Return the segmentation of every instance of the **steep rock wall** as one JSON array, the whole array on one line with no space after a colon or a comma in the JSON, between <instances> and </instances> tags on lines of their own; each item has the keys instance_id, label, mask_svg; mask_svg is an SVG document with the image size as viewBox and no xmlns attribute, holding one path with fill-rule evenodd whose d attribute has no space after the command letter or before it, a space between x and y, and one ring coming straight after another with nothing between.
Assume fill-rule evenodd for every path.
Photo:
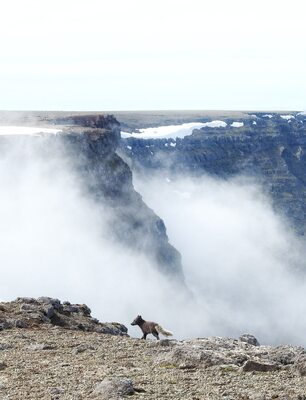
<instances>
[{"instance_id":1,"label":"steep rock wall","mask_svg":"<svg viewBox=\"0 0 306 400\"><path fill-rule=\"evenodd\" d=\"M254 125L252 118L238 120L244 123L243 128L235 128L230 125L234 120L226 120L228 127L220 128L205 128L194 130L192 135L181 139L145 139L130 138L121 140L120 150L124 158L128 160L133 169L145 171L164 169L169 173L185 174L195 176L209 174L226 179L233 176L241 174L254 177L260 181L266 192L270 194L276 211L290 220L299 234L304 234L306 230L306 123L303 116L297 115L288 122L279 115L273 115L273 118L268 118L258 114Z\"/></svg>"}]
</instances>

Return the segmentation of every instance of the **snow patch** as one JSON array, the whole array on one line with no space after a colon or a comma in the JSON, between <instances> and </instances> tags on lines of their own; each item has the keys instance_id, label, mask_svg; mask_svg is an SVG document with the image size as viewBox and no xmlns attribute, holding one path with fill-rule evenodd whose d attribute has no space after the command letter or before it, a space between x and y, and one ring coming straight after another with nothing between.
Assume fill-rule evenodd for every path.
<instances>
[{"instance_id":1,"label":"snow patch","mask_svg":"<svg viewBox=\"0 0 306 400\"><path fill-rule=\"evenodd\" d=\"M257 125L257 122L255 121L253 121L253 125Z\"/></svg>"},{"instance_id":2,"label":"snow patch","mask_svg":"<svg viewBox=\"0 0 306 400\"><path fill-rule=\"evenodd\" d=\"M217 120L214 121L203 123L204 127L210 127L214 128L225 127L227 126L227 123L223 121Z\"/></svg>"},{"instance_id":3,"label":"snow patch","mask_svg":"<svg viewBox=\"0 0 306 400\"><path fill-rule=\"evenodd\" d=\"M302 156L303 151L301 147L302 146L299 146L296 153L296 157L300 160L301 158L301 154Z\"/></svg>"},{"instance_id":4,"label":"snow patch","mask_svg":"<svg viewBox=\"0 0 306 400\"><path fill-rule=\"evenodd\" d=\"M176 147L176 143L172 143L171 141L170 146L172 147Z\"/></svg>"},{"instance_id":5,"label":"snow patch","mask_svg":"<svg viewBox=\"0 0 306 400\"><path fill-rule=\"evenodd\" d=\"M283 119L288 120L288 121L292 119L294 119L296 118L292 115L281 115L280 117Z\"/></svg>"},{"instance_id":6,"label":"snow patch","mask_svg":"<svg viewBox=\"0 0 306 400\"><path fill-rule=\"evenodd\" d=\"M231 126L237 128L245 126L244 125L244 123L242 122L233 122L231 125Z\"/></svg>"},{"instance_id":7,"label":"snow patch","mask_svg":"<svg viewBox=\"0 0 306 400\"><path fill-rule=\"evenodd\" d=\"M272 114L267 114L263 115L263 118L271 118L269 119L273 118L273 115Z\"/></svg>"},{"instance_id":8,"label":"snow patch","mask_svg":"<svg viewBox=\"0 0 306 400\"><path fill-rule=\"evenodd\" d=\"M22 135L39 136L42 134L56 134L62 132L62 129L46 128L33 127L13 126L0 126L0 135Z\"/></svg>"},{"instance_id":9,"label":"snow patch","mask_svg":"<svg viewBox=\"0 0 306 400\"><path fill-rule=\"evenodd\" d=\"M140 129L139 128L139 132L134 132L130 133L122 131L120 136L123 138L130 138L132 137L140 139L161 139L165 138L170 139L183 138L183 137L191 135L194 129L199 129L205 127L217 128L220 127L227 127L227 122L217 120L203 123L193 122L195 123L186 123L178 125L171 125Z\"/></svg>"},{"instance_id":10,"label":"snow patch","mask_svg":"<svg viewBox=\"0 0 306 400\"><path fill-rule=\"evenodd\" d=\"M127 149L132 150L132 147L131 146L127 146L126 145Z\"/></svg>"}]
</instances>

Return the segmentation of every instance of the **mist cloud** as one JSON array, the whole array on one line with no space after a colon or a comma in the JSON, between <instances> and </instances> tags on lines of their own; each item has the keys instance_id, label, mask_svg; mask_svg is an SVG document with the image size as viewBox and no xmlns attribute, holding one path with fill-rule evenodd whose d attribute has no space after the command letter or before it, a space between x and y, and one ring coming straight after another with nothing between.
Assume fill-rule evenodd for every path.
<instances>
[{"instance_id":1,"label":"mist cloud","mask_svg":"<svg viewBox=\"0 0 306 400\"><path fill-rule=\"evenodd\" d=\"M256 184L239 180L226 182L207 178L201 180L181 179L166 182L165 177L137 178L135 184L149 206L165 220L170 240L182 254L187 284L193 296L189 296L160 273L146 257L136 253L114 239L108 226L111 210L89 198L83 193L81 181L71 167L71 162L61 149L42 150L43 146L33 146L25 140L11 141L6 150L1 145L0 174L0 259L1 271L0 300L11 300L18 296L48 296L90 305L94 316L103 321L119 321L129 326L129 334L140 337L139 329L129 325L137 314L142 314L144 318L156 321L174 332L176 338L182 338L211 335L237 336L245 332L254 333L261 342L277 343L284 342L305 344L304 334L306 323L303 318L305 306L304 254L302 245L286 226L274 213L269 202Z\"/></svg>"},{"instance_id":2,"label":"mist cloud","mask_svg":"<svg viewBox=\"0 0 306 400\"><path fill-rule=\"evenodd\" d=\"M165 221L171 241L181 251L187 283L194 294L194 304L188 304L186 315L186 333L193 335L231 335L236 337L243 332L250 332L256 335L262 342L271 343L287 342L305 344L304 334L306 326L306 322L303 316L305 308L305 254L302 241L296 237L283 220L274 213L269 198L264 195L259 185L242 178L224 181L207 177L195 180L188 178L177 178L171 181L161 177L155 177L150 180L138 179L136 186L143 195L145 200Z\"/></svg>"},{"instance_id":3,"label":"mist cloud","mask_svg":"<svg viewBox=\"0 0 306 400\"><path fill-rule=\"evenodd\" d=\"M172 285L145 256L135 253L122 244L115 241L109 226L112 211L104 205L98 203L84 194L81 179L77 176L65 151L59 147L48 149L43 138L15 138L1 143L0 178L0 218L1 222L0 237L0 260L1 270L0 299L9 301L19 296L48 296L79 303L84 302L92 308L93 315L104 321L119 321L128 325L139 312L152 316L154 308L156 318L163 303L167 304ZM38 145L32 145L37 141Z\"/></svg>"}]
</instances>

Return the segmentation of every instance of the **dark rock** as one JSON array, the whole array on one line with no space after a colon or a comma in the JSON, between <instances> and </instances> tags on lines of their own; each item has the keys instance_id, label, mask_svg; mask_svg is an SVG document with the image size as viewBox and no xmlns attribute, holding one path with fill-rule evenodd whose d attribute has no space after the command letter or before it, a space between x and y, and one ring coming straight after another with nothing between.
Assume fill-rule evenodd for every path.
<instances>
[{"instance_id":1,"label":"dark rock","mask_svg":"<svg viewBox=\"0 0 306 400\"><path fill-rule=\"evenodd\" d=\"M10 344L6 343L0 343L0 351L12 349L14 347Z\"/></svg>"},{"instance_id":2,"label":"dark rock","mask_svg":"<svg viewBox=\"0 0 306 400\"><path fill-rule=\"evenodd\" d=\"M84 314L82 315L89 316L91 315L91 311L89 307L87 305L83 304L81 305L79 305L79 311L82 313Z\"/></svg>"},{"instance_id":3,"label":"dark rock","mask_svg":"<svg viewBox=\"0 0 306 400\"><path fill-rule=\"evenodd\" d=\"M255 346L260 346L259 342L258 341L255 337L256 336L254 336L250 334L244 334L239 337L240 342L241 341Z\"/></svg>"},{"instance_id":4,"label":"dark rock","mask_svg":"<svg viewBox=\"0 0 306 400\"><path fill-rule=\"evenodd\" d=\"M0 362L0 371L1 371L7 368L7 364L4 362Z\"/></svg>"},{"instance_id":5,"label":"dark rock","mask_svg":"<svg viewBox=\"0 0 306 400\"><path fill-rule=\"evenodd\" d=\"M1 321L0 324L0 331L3 330L8 329L12 327L12 325L6 321Z\"/></svg>"},{"instance_id":6,"label":"dark rock","mask_svg":"<svg viewBox=\"0 0 306 400\"><path fill-rule=\"evenodd\" d=\"M51 319L55 314L55 310L54 306L50 304L51 305L46 305L46 306L42 308L42 310L45 315L48 319Z\"/></svg>"},{"instance_id":7,"label":"dark rock","mask_svg":"<svg viewBox=\"0 0 306 400\"><path fill-rule=\"evenodd\" d=\"M75 313L79 312L79 307L77 306L70 306L72 305L66 306L64 304L64 310L62 311L69 313Z\"/></svg>"},{"instance_id":8,"label":"dark rock","mask_svg":"<svg viewBox=\"0 0 306 400\"><path fill-rule=\"evenodd\" d=\"M18 328L27 328L28 326L27 322L19 319L18 319L14 321L14 326Z\"/></svg>"},{"instance_id":9,"label":"dark rock","mask_svg":"<svg viewBox=\"0 0 306 400\"><path fill-rule=\"evenodd\" d=\"M59 299L56 299L48 297L39 297L37 300L38 303L42 303L42 304L51 306L56 310L62 310L63 307Z\"/></svg>"},{"instance_id":10,"label":"dark rock","mask_svg":"<svg viewBox=\"0 0 306 400\"><path fill-rule=\"evenodd\" d=\"M242 370L244 372L251 372L255 371L260 372L267 372L276 371L280 368L275 364L266 364L259 362L251 360L249 360L243 365Z\"/></svg>"}]
</instances>

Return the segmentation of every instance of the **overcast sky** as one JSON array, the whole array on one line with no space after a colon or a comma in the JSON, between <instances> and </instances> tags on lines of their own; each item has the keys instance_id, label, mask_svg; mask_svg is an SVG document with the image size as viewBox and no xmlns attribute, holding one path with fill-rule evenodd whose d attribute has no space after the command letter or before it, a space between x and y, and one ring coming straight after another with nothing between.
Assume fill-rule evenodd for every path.
<instances>
[{"instance_id":1,"label":"overcast sky","mask_svg":"<svg viewBox=\"0 0 306 400\"><path fill-rule=\"evenodd\" d=\"M306 109L306 30L304 1L248 0L110 0L3 0L1 4L0 23L0 86L1 94L0 109L104 110L189 109Z\"/></svg>"}]
</instances>

